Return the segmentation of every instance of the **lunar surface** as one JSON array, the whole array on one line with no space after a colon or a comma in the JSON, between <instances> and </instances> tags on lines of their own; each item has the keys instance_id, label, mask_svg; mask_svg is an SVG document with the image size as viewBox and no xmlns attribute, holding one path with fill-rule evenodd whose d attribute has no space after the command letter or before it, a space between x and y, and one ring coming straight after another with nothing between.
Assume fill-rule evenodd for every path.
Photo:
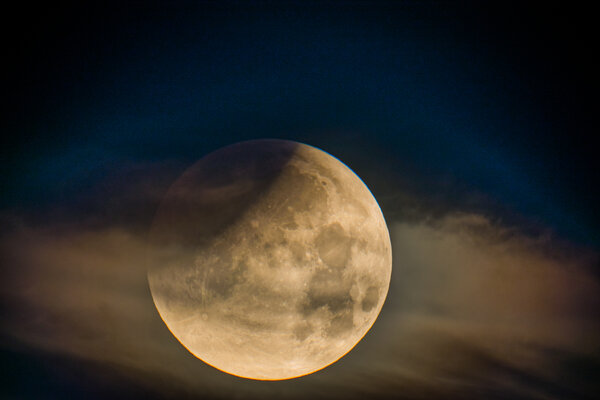
<instances>
[{"instance_id":1,"label":"lunar surface","mask_svg":"<svg viewBox=\"0 0 600 400\"><path fill-rule=\"evenodd\" d=\"M161 317L175 337L194 355L219 370L241 377L264 380L288 379L312 373L333 363L352 349L374 324L386 297L391 277L391 247L387 227L378 204L364 183L344 163L316 148L294 142L278 140L257 140L231 145L208 155L189 168L170 188L157 212L150 234L150 241L153 254L148 279L153 299Z\"/></svg>"}]
</instances>

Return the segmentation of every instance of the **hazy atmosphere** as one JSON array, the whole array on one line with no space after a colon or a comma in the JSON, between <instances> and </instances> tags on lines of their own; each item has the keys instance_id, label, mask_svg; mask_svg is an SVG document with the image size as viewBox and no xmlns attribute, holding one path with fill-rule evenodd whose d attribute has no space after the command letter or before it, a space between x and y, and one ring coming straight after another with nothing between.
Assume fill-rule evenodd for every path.
<instances>
[{"instance_id":1,"label":"hazy atmosphere","mask_svg":"<svg viewBox=\"0 0 600 400\"><path fill-rule=\"evenodd\" d=\"M38 9L20 8L13 13L20 27L2 39L10 59L3 123L0 231L0 397L20 399L191 398L322 399L593 399L600 393L600 279L597 203L598 150L592 145L592 100L597 88L589 11L549 3L543 8L502 3L454 2L133 2L112 5L68 4ZM391 240L392 268L389 290L378 318L356 347L332 366L299 378L275 382L249 380L223 373L198 359L179 343L158 314L148 281L148 269L161 257L150 239L160 203L181 174L205 155L235 142L265 138L286 139L315 146L343 162L363 181L379 204ZM291 197L299 198L308 192L297 190Z\"/></svg>"}]
</instances>

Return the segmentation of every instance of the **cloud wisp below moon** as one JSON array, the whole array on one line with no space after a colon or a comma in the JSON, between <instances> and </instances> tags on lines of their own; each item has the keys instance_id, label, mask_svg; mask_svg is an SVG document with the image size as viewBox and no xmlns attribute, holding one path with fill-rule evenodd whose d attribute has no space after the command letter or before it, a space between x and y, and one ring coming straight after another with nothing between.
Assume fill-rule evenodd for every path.
<instances>
[{"instance_id":1,"label":"cloud wisp below moon","mask_svg":"<svg viewBox=\"0 0 600 400\"><path fill-rule=\"evenodd\" d=\"M123 225L99 224L84 222L23 223L14 214L3 217L6 222L0 241L4 275L0 295L5 307L1 335L32 353L50 353L118 369L129 381L167 395L182 392L192 396L246 396L252 398L304 398L310 395L331 398L387 397L391 394L400 398L551 398L585 398L596 392L600 344L598 319L600 285L591 268L598 264L597 255L543 235L535 237L494 222L487 216L475 213L450 213L438 218L387 221L392 240L394 272L387 301L374 328L352 352L328 369L293 381L275 382L242 381L204 365L179 345L156 314L146 279L146 232Z\"/></svg>"}]
</instances>

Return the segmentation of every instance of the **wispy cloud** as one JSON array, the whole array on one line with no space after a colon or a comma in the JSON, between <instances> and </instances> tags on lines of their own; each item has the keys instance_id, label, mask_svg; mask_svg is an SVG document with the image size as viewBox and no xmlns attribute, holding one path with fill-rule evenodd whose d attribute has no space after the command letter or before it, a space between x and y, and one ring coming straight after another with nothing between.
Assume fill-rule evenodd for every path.
<instances>
[{"instance_id":1,"label":"wispy cloud","mask_svg":"<svg viewBox=\"0 0 600 400\"><path fill-rule=\"evenodd\" d=\"M292 381L270 383L241 380L214 370L189 354L169 332L156 311L146 281L146 265L152 257L142 225L105 217L103 223L58 221L30 224L8 215L0 241L4 277L0 295L6 310L1 333L33 349L98 362L121 369L134 381L168 394L174 389L193 395L302 398L308 396L332 398L374 397L427 398L585 398L599 389L595 379L600 365L599 301L600 285L592 269L599 260L594 252L575 248L548 235L530 236L517 229L493 223L486 215L471 212L390 221L394 259L391 289L379 319L361 343L339 362L315 374ZM129 194L112 198L112 204L119 204L117 215L126 215L126 210L140 201ZM154 188L146 180L142 197L157 198L164 187ZM140 220L150 217L150 213L139 216Z\"/></svg>"}]
</instances>

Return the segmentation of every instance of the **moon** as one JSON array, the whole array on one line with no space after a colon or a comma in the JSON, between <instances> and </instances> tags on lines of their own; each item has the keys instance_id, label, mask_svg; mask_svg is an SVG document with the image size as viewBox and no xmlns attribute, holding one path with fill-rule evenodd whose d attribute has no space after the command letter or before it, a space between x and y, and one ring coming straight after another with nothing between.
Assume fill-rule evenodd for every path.
<instances>
[{"instance_id":1,"label":"moon","mask_svg":"<svg viewBox=\"0 0 600 400\"><path fill-rule=\"evenodd\" d=\"M364 336L376 320L384 303L390 283L392 263L389 233L380 207L367 187L351 169L328 153L309 145L283 140L253 140L227 146L206 156L186 170L175 182L165 195L153 221L149 236L152 264L148 271L148 282L156 308L170 331L193 355L219 370L241 377L260 380L283 380L310 374L335 362L351 350Z\"/></svg>"}]
</instances>

